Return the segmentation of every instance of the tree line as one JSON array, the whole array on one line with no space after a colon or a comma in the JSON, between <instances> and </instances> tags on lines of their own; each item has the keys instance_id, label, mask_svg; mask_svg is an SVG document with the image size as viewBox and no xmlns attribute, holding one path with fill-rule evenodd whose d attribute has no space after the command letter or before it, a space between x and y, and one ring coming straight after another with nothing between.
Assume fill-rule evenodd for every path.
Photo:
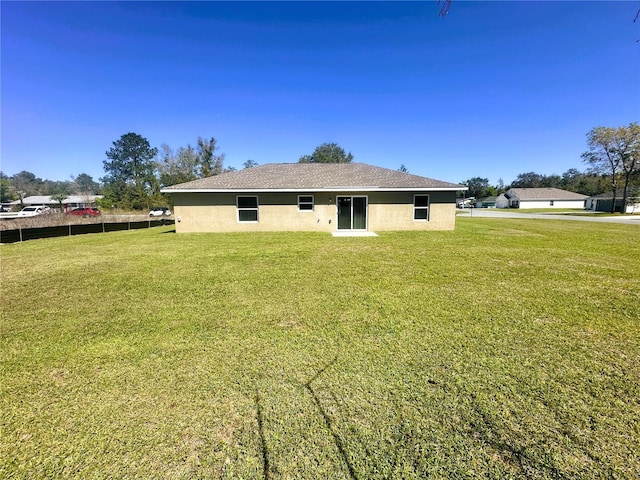
<instances>
[{"instance_id":1,"label":"tree line","mask_svg":"<svg viewBox=\"0 0 640 480\"><path fill-rule=\"evenodd\" d=\"M505 184L500 178L496 185L491 185L488 178L475 177L459 182L469 187L464 196L479 199L499 195L511 188L538 188L551 187L591 196L610 191L611 187L611 182L607 175L597 173L587 170L582 172L577 169L572 168L560 175L556 174L547 175L534 172L527 172L518 174L515 180L509 184Z\"/></svg>"},{"instance_id":2,"label":"tree line","mask_svg":"<svg viewBox=\"0 0 640 480\"><path fill-rule=\"evenodd\" d=\"M0 172L0 199L3 203L33 195L49 195L60 201L70 194L88 195L101 194L99 206L106 209L143 210L155 205L168 204L169 200L160 193L161 188L236 170L224 165L225 155L219 151L218 141L214 138L198 137L196 143L175 150L163 143L159 149L151 146L147 139L136 133L131 132L120 136L105 153L103 164L105 175L97 182L88 174L82 173L68 181L43 180L25 170L9 177ZM474 177L461 182L469 188L465 196L480 198L497 195L511 188L554 187L591 196L611 191L615 197L622 197L624 202L640 188L640 124L632 123L622 127L596 127L587 133L587 151L582 154L582 159L589 167L584 173L572 167L561 175L547 175L534 172L520 173L511 184L507 185L500 179L497 185L490 185L488 178ZM310 154L301 156L298 161L302 163L348 163L353 161L354 156L335 143L322 143ZM242 168L249 168L259 165L253 160L247 160ZM402 164L398 171L409 173Z\"/></svg>"},{"instance_id":3,"label":"tree line","mask_svg":"<svg viewBox=\"0 0 640 480\"><path fill-rule=\"evenodd\" d=\"M6 203L34 195L52 196L54 200L61 201L69 195L103 195L97 202L98 206L107 209L143 210L155 205L170 204L169 199L160 193L161 188L211 176L235 171L236 167L224 166L225 154L220 153L217 139L198 137L196 143L174 149L163 143L159 149L151 146L146 138L136 133L131 132L120 136L105 153L103 164L105 175L96 182L90 175L83 173L67 181L43 180L31 172L23 171L11 176L0 173L0 201ZM354 156L334 143L324 143L315 149L312 154L300 156L299 163L334 163L351 162ZM244 162L243 168L255 167L259 164L251 159Z\"/></svg>"}]
</instances>

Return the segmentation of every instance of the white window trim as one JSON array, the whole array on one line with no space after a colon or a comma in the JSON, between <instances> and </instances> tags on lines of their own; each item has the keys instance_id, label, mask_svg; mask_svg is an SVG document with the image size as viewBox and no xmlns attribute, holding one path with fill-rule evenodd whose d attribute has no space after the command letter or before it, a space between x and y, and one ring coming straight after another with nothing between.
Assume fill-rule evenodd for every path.
<instances>
[{"instance_id":1,"label":"white window trim","mask_svg":"<svg viewBox=\"0 0 640 480\"><path fill-rule=\"evenodd\" d=\"M413 204L413 221L418 222L428 222L430 219L430 195L420 194L416 194L414 195ZM420 206L416 207L416 197L419 197L418 196L422 197L426 196L427 198L427 205L426 207ZM417 209L423 210L427 210L427 212L426 219L416 219L415 217L415 213Z\"/></svg>"},{"instance_id":2,"label":"white window trim","mask_svg":"<svg viewBox=\"0 0 640 480\"><path fill-rule=\"evenodd\" d=\"M257 195L237 195L236 200L237 222L240 223L259 223L259 200ZM239 206L239 198L245 198L250 197L256 199L256 207L252 207L248 208ZM240 220L240 211L252 211L256 210L256 220Z\"/></svg>"},{"instance_id":3,"label":"white window trim","mask_svg":"<svg viewBox=\"0 0 640 480\"><path fill-rule=\"evenodd\" d=\"M298 195L297 199L298 203L298 210L299 212L308 213L313 213L315 209L315 200L314 195ZM301 197L311 197L311 202L301 202ZM300 206L302 204L307 205L311 204L312 209L301 209Z\"/></svg>"}]
</instances>

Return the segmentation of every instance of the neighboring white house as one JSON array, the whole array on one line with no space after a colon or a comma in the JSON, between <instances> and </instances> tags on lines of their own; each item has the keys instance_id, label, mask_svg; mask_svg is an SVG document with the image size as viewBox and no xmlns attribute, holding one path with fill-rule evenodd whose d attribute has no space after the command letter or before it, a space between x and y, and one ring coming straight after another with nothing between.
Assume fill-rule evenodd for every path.
<instances>
[{"instance_id":1,"label":"neighboring white house","mask_svg":"<svg viewBox=\"0 0 640 480\"><path fill-rule=\"evenodd\" d=\"M62 200L63 209L66 211L74 208L90 206L95 204L96 200L102 199L104 195L70 195ZM21 203L19 199L10 203L10 204L15 206L21 204L25 206L47 206L53 209L59 208L60 202L54 199L50 196L45 196L37 195L35 196L30 196L23 198Z\"/></svg>"},{"instance_id":2,"label":"neighboring white house","mask_svg":"<svg viewBox=\"0 0 640 480\"><path fill-rule=\"evenodd\" d=\"M588 196L555 188L511 188L506 192L498 196L496 200L496 208L547 208L570 209L583 209Z\"/></svg>"}]
</instances>

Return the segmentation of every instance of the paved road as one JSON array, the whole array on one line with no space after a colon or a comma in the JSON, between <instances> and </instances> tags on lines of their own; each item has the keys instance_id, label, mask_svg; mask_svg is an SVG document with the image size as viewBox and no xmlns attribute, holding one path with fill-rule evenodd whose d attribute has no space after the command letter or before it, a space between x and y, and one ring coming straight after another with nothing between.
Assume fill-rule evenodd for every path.
<instances>
[{"instance_id":1,"label":"paved road","mask_svg":"<svg viewBox=\"0 0 640 480\"><path fill-rule=\"evenodd\" d=\"M464 216L496 218L511 218L540 219L569 220L608 223L616 223L640 225L640 215L618 216L603 216L594 214L576 215L571 215L536 213L518 213L512 210L484 209L466 209L463 211L458 210L458 215Z\"/></svg>"}]
</instances>

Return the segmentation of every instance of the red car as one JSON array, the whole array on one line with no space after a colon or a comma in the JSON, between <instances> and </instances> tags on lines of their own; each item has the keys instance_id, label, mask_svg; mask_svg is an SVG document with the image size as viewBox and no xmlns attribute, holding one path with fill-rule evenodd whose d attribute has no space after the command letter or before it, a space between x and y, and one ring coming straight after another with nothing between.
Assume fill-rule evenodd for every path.
<instances>
[{"instance_id":1,"label":"red car","mask_svg":"<svg viewBox=\"0 0 640 480\"><path fill-rule=\"evenodd\" d=\"M97 216L101 214L99 210L99 209L92 207L79 207L81 208L76 208L68 212L66 212L70 215L74 215L86 217Z\"/></svg>"}]
</instances>

